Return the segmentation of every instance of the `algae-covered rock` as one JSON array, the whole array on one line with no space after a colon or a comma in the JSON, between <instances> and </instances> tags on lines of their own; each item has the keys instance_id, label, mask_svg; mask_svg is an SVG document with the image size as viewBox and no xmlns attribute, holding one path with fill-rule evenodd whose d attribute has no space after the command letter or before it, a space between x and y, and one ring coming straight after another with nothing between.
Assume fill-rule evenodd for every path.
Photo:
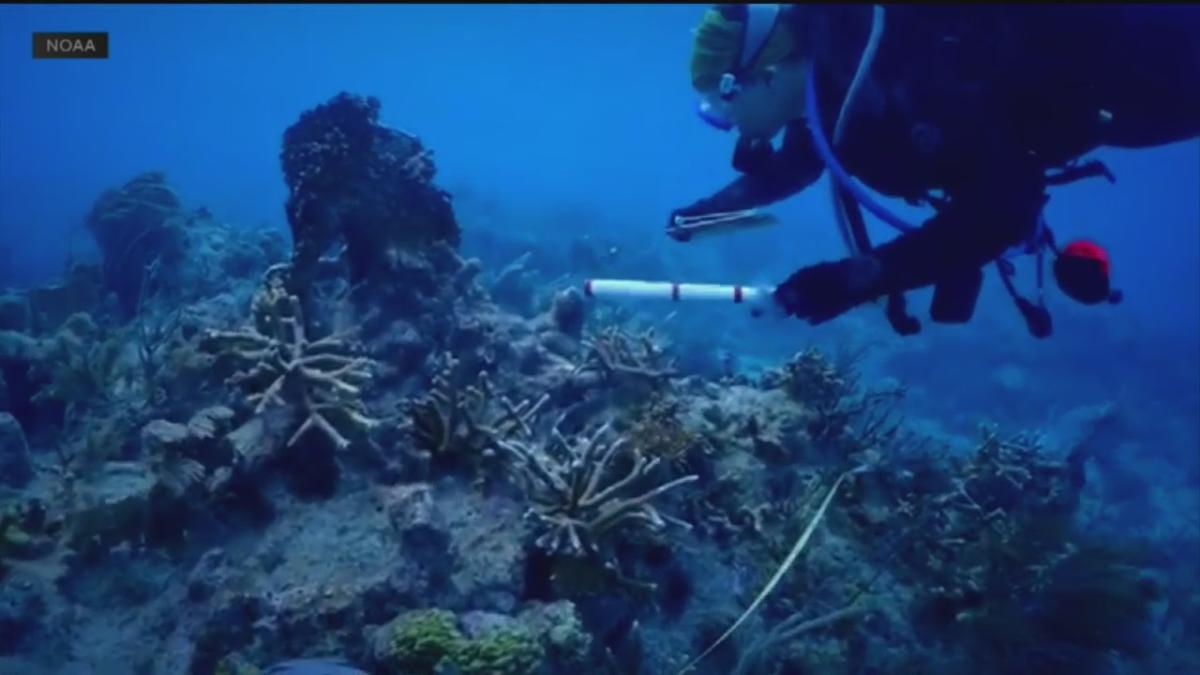
<instances>
[{"instance_id":1,"label":"algae-covered rock","mask_svg":"<svg viewBox=\"0 0 1200 675\"><path fill-rule=\"evenodd\" d=\"M406 612L378 630L374 636L373 655L380 672L389 675L418 675L447 672L463 675L529 675L540 672L545 661L546 651L537 634L519 620L506 615L477 611L463 615L460 622L453 613L439 608Z\"/></svg>"},{"instance_id":2,"label":"algae-covered rock","mask_svg":"<svg viewBox=\"0 0 1200 675\"><path fill-rule=\"evenodd\" d=\"M518 616L518 621L532 634L538 637L545 651L546 660L553 672L569 672L586 666L593 639L585 628L574 604L567 600L559 600L551 603L533 603Z\"/></svg>"},{"instance_id":3,"label":"algae-covered rock","mask_svg":"<svg viewBox=\"0 0 1200 675\"><path fill-rule=\"evenodd\" d=\"M455 666L462 675L530 675L539 671L544 659L544 651L536 638L523 628L512 627L496 629L469 641L463 642L452 660Z\"/></svg>"},{"instance_id":4,"label":"algae-covered rock","mask_svg":"<svg viewBox=\"0 0 1200 675\"><path fill-rule=\"evenodd\" d=\"M110 545L124 541L136 540L143 531L150 508L150 496L157 480L150 469L141 463L129 462L106 462L92 479L79 486L78 497L83 506L71 515L71 536L72 544L92 542L104 545Z\"/></svg>"},{"instance_id":5,"label":"algae-covered rock","mask_svg":"<svg viewBox=\"0 0 1200 675\"><path fill-rule=\"evenodd\" d=\"M0 412L0 485L16 488L21 488L27 485L33 476L33 472L29 449L23 431L15 418L7 412Z\"/></svg>"},{"instance_id":6,"label":"algae-covered rock","mask_svg":"<svg viewBox=\"0 0 1200 675\"><path fill-rule=\"evenodd\" d=\"M248 662L245 658L240 655L235 653L223 658L216 667L213 675L261 675L262 671L252 663ZM272 674L273 673L282 671L271 670Z\"/></svg>"},{"instance_id":7,"label":"algae-covered rock","mask_svg":"<svg viewBox=\"0 0 1200 675\"><path fill-rule=\"evenodd\" d=\"M536 673L586 672L592 643L591 635L585 630L573 602L561 600L549 603L533 602L517 615L481 610L475 610L456 615L448 610L437 608L407 611L376 630L372 636L372 653L377 671L389 675L416 675L438 673L454 673L458 675L532 675Z\"/></svg>"},{"instance_id":8,"label":"algae-covered rock","mask_svg":"<svg viewBox=\"0 0 1200 675\"><path fill-rule=\"evenodd\" d=\"M513 612L524 591L524 576L528 555L524 542L529 527L517 506L500 498L486 498L465 492L462 499L444 498L444 508L452 537L451 549L455 555L456 566L451 577L451 582L461 598L470 598L471 607L501 612ZM496 532L504 532L506 536L496 536Z\"/></svg>"},{"instance_id":9,"label":"algae-covered rock","mask_svg":"<svg viewBox=\"0 0 1200 675\"><path fill-rule=\"evenodd\" d=\"M420 483L398 486L386 489L382 496L382 502L389 520L400 539L404 555L409 559L423 565L450 567L451 563L449 559L451 535L447 527L444 516L428 484Z\"/></svg>"},{"instance_id":10,"label":"algae-covered rock","mask_svg":"<svg viewBox=\"0 0 1200 675\"><path fill-rule=\"evenodd\" d=\"M554 298L550 314L556 328L565 335L578 339L582 338L582 333L587 314L587 306L582 295L574 287L559 292Z\"/></svg>"},{"instance_id":11,"label":"algae-covered rock","mask_svg":"<svg viewBox=\"0 0 1200 675\"><path fill-rule=\"evenodd\" d=\"M217 589L225 585L231 573L228 557L224 549L218 547L205 552L189 574L187 580L187 597L193 601L203 601L213 596Z\"/></svg>"},{"instance_id":12,"label":"algae-covered rock","mask_svg":"<svg viewBox=\"0 0 1200 675\"><path fill-rule=\"evenodd\" d=\"M453 613L438 608L412 611L401 614L376 632L372 651L375 662L383 675L418 675L432 672L443 659L452 658L460 650L465 638L459 630Z\"/></svg>"}]
</instances>

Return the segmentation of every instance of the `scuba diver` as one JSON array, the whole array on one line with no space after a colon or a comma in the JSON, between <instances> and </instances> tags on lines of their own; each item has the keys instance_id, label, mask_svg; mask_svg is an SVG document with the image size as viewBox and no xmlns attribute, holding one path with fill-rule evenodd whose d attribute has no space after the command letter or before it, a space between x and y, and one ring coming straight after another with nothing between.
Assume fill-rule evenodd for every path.
<instances>
[{"instance_id":1,"label":"scuba diver","mask_svg":"<svg viewBox=\"0 0 1200 675\"><path fill-rule=\"evenodd\" d=\"M1078 162L1081 156L1099 147L1147 148L1200 137L1200 6L1027 4L801 5L716 5L707 11L695 32L690 66L692 86L703 97L698 112L711 126L739 133L732 164L741 175L717 193L671 213L667 235L687 242L700 221L752 211L804 190L830 170L834 210L849 257L803 267L774 289L773 296L783 313L817 324L885 296L888 322L902 336L920 331L920 322L907 313L903 291L932 286L931 320L941 323L964 323L972 317L986 265L994 262L1033 335L1044 338L1053 331L1041 296L1043 252L1052 252L1055 281L1064 293L1085 305L1120 301L1121 293L1111 288L1109 256L1101 246L1084 239L1059 248L1043 218L1047 187L1095 176L1114 177L1101 162ZM877 203L854 177L878 193L933 207L935 214L919 226L906 223ZM1038 299L1035 303L1016 292L1012 256L1037 254ZM862 207L903 233L874 248L867 236Z\"/></svg>"}]
</instances>

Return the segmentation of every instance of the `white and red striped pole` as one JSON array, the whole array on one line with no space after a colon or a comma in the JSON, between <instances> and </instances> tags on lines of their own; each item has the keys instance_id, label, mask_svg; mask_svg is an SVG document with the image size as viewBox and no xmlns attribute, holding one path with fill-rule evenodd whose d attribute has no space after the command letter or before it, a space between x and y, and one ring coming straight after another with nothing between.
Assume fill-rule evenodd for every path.
<instances>
[{"instance_id":1,"label":"white and red striped pole","mask_svg":"<svg viewBox=\"0 0 1200 675\"><path fill-rule=\"evenodd\" d=\"M613 297L658 299L676 302L691 301L705 301L728 302L735 304L746 304L759 307L771 297L771 289L750 286L649 281L608 279L588 279L583 282L584 297L595 298Z\"/></svg>"}]
</instances>

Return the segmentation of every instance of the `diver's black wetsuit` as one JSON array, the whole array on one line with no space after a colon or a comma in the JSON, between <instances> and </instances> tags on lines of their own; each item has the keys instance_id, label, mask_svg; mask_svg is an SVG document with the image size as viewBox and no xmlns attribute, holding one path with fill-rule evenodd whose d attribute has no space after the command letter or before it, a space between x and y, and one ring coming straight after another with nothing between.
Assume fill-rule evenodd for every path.
<instances>
[{"instance_id":1,"label":"diver's black wetsuit","mask_svg":"<svg viewBox=\"0 0 1200 675\"><path fill-rule=\"evenodd\" d=\"M864 256L802 268L777 289L777 297L788 312L815 323L828 320L860 304L890 293L978 276L982 267L1032 235L1045 199L1045 173L1101 146L1148 147L1200 136L1200 6L1064 5L888 5L883 36L868 76L860 90L836 151L846 169L875 191L916 203L928 200L931 190L942 190L947 200L934 202L938 212L918 229L877 247ZM868 39L871 5L792 5L783 16L794 25L813 60L825 134L831 139L841 104ZM721 191L675 213L689 215L762 206L795 194L815 182L824 169L804 120L787 126L781 146Z\"/></svg>"}]
</instances>

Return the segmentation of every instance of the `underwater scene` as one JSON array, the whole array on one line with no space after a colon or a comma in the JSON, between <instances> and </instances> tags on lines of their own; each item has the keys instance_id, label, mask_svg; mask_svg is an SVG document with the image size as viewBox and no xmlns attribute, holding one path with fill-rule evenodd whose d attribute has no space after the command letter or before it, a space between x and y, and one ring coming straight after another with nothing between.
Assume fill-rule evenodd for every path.
<instances>
[{"instance_id":1,"label":"underwater scene","mask_svg":"<svg viewBox=\"0 0 1200 675\"><path fill-rule=\"evenodd\" d=\"M0 675L481 675L1170 674L1200 671L1200 5L821 5L11 4L0 7Z\"/></svg>"}]
</instances>

